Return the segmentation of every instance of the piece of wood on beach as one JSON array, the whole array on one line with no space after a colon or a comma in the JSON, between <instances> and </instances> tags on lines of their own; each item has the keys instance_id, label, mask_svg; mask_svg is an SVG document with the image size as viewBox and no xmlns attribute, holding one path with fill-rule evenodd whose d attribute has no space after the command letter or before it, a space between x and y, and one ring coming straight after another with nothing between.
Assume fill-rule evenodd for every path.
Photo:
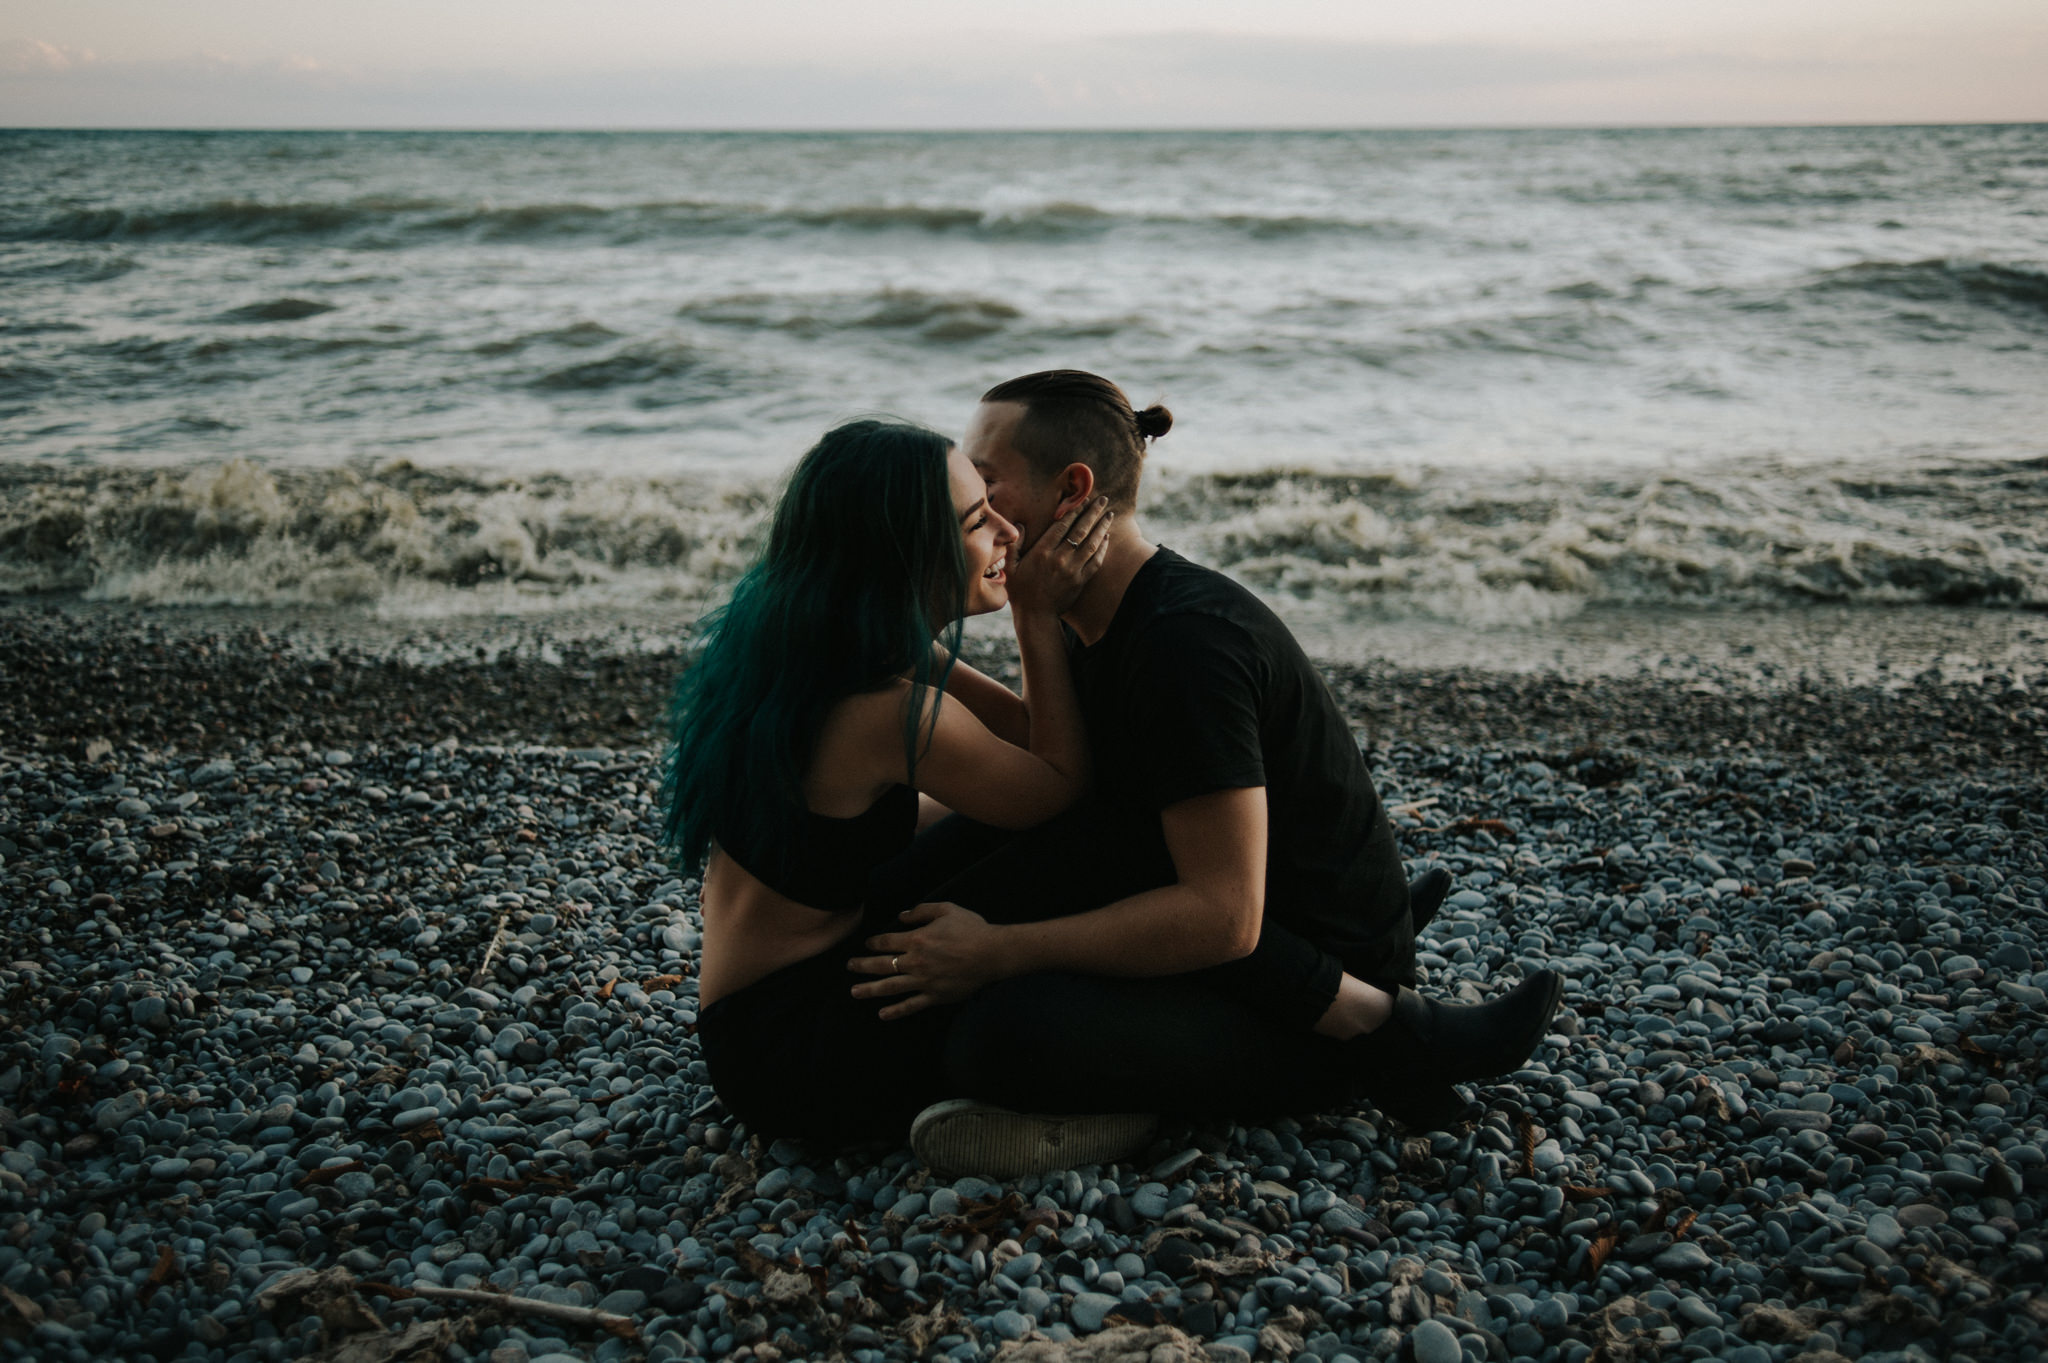
<instances>
[{"instance_id":1,"label":"piece of wood on beach","mask_svg":"<svg viewBox=\"0 0 2048 1363\"><path fill-rule=\"evenodd\" d=\"M473 988L480 988L490 975L504 940L511 910L509 905L499 910L491 937L481 961L471 977L469 985Z\"/></svg>"},{"instance_id":2,"label":"piece of wood on beach","mask_svg":"<svg viewBox=\"0 0 2048 1363\"><path fill-rule=\"evenodd\" d=\"M431 1301L456 1302L518 1312L562 1323L599 1330L629 1340L639 1339L639 1327L631 1318L591 1308L546 1301L497 1291L419 1284L406 1288L394 1285L365 1281L357 1284L360 1289L398 1298L417 1298Z\"/></svg>"}]
</instances>

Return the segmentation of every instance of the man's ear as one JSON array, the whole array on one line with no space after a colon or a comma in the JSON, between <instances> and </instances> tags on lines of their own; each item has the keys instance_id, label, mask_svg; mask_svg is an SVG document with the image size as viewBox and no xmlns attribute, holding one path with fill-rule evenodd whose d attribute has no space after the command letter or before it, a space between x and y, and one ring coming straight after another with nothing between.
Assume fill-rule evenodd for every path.
<instances>
[{"instance_id":1,"label":"man's ear","mask_svg":"<svg viewBox=\"0 0 2048 1363\"><path fill-rule=\"evenodd\" d=\"M1063 469L1056 479L1060 496L1054 512L1055 519L1068 515L1096 495L1096 479L1094 471L1086 463L1075 462Z\"/></svg>"}]
</instances>

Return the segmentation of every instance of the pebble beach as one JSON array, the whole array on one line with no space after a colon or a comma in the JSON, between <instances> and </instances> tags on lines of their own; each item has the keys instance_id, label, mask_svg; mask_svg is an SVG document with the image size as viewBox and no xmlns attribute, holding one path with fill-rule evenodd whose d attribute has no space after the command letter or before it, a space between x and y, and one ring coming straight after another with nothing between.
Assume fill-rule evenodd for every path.
<instances>
[{"instance_id":1,"label":"pebble beach","mask_svg":"<svg viewBox=\"0 0 2048 1363\"><path fill-rule=\"evenodd\" d=\"M2043 1265L2048 959L2048 671L1898 677L1883 684L1699 667L1596 677L1332 666L1412 863L1450 866L1456 890L1420 945L1427 989L1476 999L1545 964L1569 977L1559 1025L1521 1072L1475 1091L1485 1117L1450 1133L1411 1134L1369 1107L1171 1126L1134 1161L1002 1183L936 1178L901 1147L830 1153L756 1139L720 1108L694 1041L698 882L662 861L656 728L676 655L582 644L500 651L344 647L286 627L13 602L0 621L0 1356L45 1359L787 1360L1532 1360L2037 1359L2048 1324Z\"/></svg>"}]
</instances>

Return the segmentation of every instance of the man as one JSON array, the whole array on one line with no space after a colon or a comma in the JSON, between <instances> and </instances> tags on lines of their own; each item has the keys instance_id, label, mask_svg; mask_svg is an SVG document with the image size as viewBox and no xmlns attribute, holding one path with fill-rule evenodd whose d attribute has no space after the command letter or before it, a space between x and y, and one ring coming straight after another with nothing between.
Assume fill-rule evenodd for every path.
<instances>
[{"instance_id":1,"label":"man","mask_svg":"<svg viewBox=\"0 0 2048 1363\"><path fill-rule=\"evenodd\" d=\"M985 395L962 440L997 513L1017 526L1023 552L1064 515L1101 495L1117 515L1103 567L1063 615L1094 760L1096 795L1049 825L1004 841L985 830L953 829L953 842L988 854L945 881L855 968L884 977L855 988L902 1011L966 998L951 1030L947 1074L963 1091L1011 1109L1147 1111L1318 1107L1362 1092L1411 1125L1445 1125L1465 1110L1452 1084L1515 1069L1542 1037L1562 987L1548 971L1488 1004L1459 1009L1414 994L1412 907L1392 829L1340 708L1285 626L1250 591L1145 539L1134 516L1145 449L1172 425L1164 407L1135 412L1113 382L1077 371L1049 371L1001 383ZM913 1142L936 1163L971 1164L975 1148L1024 1149L1037 1119L945 1104L914 1127ZM1424 922L1449 883L1441 873L1416 887Z\"/></svg>"}]
</instances>

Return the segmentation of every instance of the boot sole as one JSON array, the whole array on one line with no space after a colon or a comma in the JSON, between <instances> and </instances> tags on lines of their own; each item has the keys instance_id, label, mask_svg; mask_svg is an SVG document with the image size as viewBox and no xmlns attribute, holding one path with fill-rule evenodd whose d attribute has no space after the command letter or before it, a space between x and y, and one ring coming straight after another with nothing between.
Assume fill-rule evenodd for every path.
<instances>
[{"instance_id":1,"label":"boot sole","mask_svg":"<svg viewBox=\"0 0 2048 1363\"><path fill-rule=\"evenodd\" d=\"M977 1175L1001 1180L1073 1167L1115 1162L1140 1152L1157 1130L1158 1118L1151 1114L1090 1114L1068 1115L1025 1114L967 1100L949 1100L924 1109L911 1124L910 1143L914 1154L934 1171L949 1176Z\"/></svg>"},{"instance_id":2,"label":"boot sole","mask_svg":"<svg viewBox=\"0 0 2048 1363\"><path fill-rule=\"evenodd\" d=\"M1454 882L1449 870L1441 867L1433 867L1417 878L1409 888L1411 928L1412 934L1419 936L1434 918L1447 897ZM1418 901L1428 901L1418 906Z\"/></svg>"},{"instance_id":3,"label":"boot sole","mask_svg":"<svg viewBox=\"0 0 2048 1363\"><path fill-rule=\"evenodd\" d=\"M1372 1099L1381 1112L1415 1131L1445 1131L1475 1118L1484 1111L1479 1105L1468 1101L1455 1087L1446 1085L1414 1094L1390 1095Z\"/></svg>"}]
</instances>

